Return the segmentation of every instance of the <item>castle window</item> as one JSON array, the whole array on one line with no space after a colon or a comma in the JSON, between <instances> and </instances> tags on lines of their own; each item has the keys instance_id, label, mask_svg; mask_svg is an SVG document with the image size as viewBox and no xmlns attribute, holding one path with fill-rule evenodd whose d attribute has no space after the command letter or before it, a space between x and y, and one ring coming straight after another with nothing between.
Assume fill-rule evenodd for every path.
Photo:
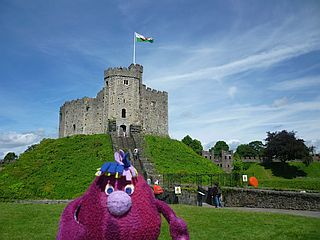
<instances>
[{"instance_id":1,"label":"castle window","mask_svg":"<svg viewBox=\"0 0 320 240\"><path fill-rule=\"evenodd\" d=\"M76 129L76 125L74 123L73 125L73 131L77 130Z\"/></svg>"},{"instance_id":2,"label":"castle window","mask_svg":"<svg viewBox=\"0 0 320 240\"><path fill-rule=\"evenodd\" d=\"M127 102L125 101L127 100L123 99L123 103Z\"/></svg>"},{"instance_id":3,"label":"castle window","mask_svg":"<svg viewBox=\"0 0 320 240\"><path fill-rule=\"evenodd\" d=\"M151 106L154 107L156 106L156 102L155 101L151 101Z\"/></svg>"},{"instance_id":4,"label":"castle window","mask_svg":"<svg viewBox=\"0 0 320 240\"><path fill-rule=\"evenodd\" d=\"M126 109L122 109L122 115L121 113L122 118L126 118Z\"/></svg>"},{"instance_id":5,"label":"castle window","mask_svg":"<svg viewBox=\"0 0 320 240\"><path fill-rule=\"evenodd\" d=\"M86 111L89 111L90 107L88 106L86 106Z\"/></svg>"},{"instance_id":6,"label":"castle window","mask_svg":"<svg viewBox=\"0 0 320 240\"><path fill-rule=\"evenodd\" d=\"M128 80L124 80L123 83L126 85L128 85Z\"/></svg>"}]
</instances>

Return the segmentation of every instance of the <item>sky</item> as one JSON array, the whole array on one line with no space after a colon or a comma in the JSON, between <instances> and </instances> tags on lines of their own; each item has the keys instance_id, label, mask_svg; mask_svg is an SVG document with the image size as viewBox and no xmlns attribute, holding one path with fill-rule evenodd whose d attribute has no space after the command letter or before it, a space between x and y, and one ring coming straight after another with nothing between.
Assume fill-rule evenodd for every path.
<instances>
[{"instance_id":1,"label":"sky","mask_svg":"<svg viewBox=\"0 0 320 240\"><path fill-rule=\"evenodd\" d=\"M144 67L143 82L149 87L169 93L169 136L180 141L186 135L199 139L205 148L211 147L216 141L225 140L233 149L239 144L256 140L265 141L266 133L284 130L296 132L296 136L305 140L307 145L314 145L320 150L320 1L250 0L201 0L167 0L159 1L133 0L79 0L75 1L55 0L0 0L0 159L11 151L18 154L44 138L58 138L59 108L65 101L86 97L94 97L103 88L103 71L110 67L127 67L133 62L133 33L137 32L145 36L154 38L154 43L136 43L136 62Z\"/></svg>"}]
</instances>

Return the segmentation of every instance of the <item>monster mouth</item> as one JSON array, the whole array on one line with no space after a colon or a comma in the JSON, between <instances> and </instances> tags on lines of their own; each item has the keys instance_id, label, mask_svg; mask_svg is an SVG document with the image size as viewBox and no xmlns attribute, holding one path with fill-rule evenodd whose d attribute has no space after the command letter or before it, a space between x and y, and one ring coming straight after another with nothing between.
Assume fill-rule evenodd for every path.
<instances>
[{"instance_id":1,"label":"monster mouth","mask_svg":"<svg viewBox=\"0 0 320 240\"><path fill-rule=\"evenodd\" d=\"M79 225L79 221L78 218L81 206L82 205L78 205L74 213L74 219Z\"/></svg>"}]
</instances>

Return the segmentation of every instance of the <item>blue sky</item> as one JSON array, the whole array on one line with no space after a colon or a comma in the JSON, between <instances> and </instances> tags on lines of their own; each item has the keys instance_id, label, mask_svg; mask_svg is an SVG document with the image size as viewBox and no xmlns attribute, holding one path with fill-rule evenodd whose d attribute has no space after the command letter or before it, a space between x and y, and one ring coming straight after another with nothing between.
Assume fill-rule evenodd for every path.
<instances>
[{"instance_id":1,"label":"blue sky","mask_svg":"<svg viewBox=\"0 0 320 240\"><path fill-rule=\"evenodd\" d=\"M143 82L149 87L169 92L169 133L172 138L180 139L188 134L208 146L219 140L224 140L233 147L240 143L266 139L266 131L293 130L308 143L320 147L320 1L264 1L260 0L248 1L212 1L180 0L154 1L141 0L129 1L85 0L73 1L57 0L53 1L31 0L0 0L0 154L0 158L10 150L18 153L45 137L56 138L58 134L59 108L65 101L85 97L94 97L103 86L103 71L109 67L128 66L132 63L133 31L155 39L155 43L137 43L137 62L144 66Z\"/></svg>"}]
</instances>

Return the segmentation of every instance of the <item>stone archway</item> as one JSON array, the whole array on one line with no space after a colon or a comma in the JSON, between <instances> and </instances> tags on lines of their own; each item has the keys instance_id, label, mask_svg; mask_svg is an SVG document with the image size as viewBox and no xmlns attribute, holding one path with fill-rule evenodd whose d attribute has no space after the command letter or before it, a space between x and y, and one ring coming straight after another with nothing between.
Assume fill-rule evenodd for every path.
<instances>
[{"instance_id":1,"label":"stone archway","mask_svg":"<svg viewBox=\"0 0 320 240\"><path fill-rule=\"evenodd\" d=\"M120 129L119 134L121 136L126 136L126 132L127 128L126 125L120 125L120 127L119 131Z\"/></svg>"}]
</instances>

